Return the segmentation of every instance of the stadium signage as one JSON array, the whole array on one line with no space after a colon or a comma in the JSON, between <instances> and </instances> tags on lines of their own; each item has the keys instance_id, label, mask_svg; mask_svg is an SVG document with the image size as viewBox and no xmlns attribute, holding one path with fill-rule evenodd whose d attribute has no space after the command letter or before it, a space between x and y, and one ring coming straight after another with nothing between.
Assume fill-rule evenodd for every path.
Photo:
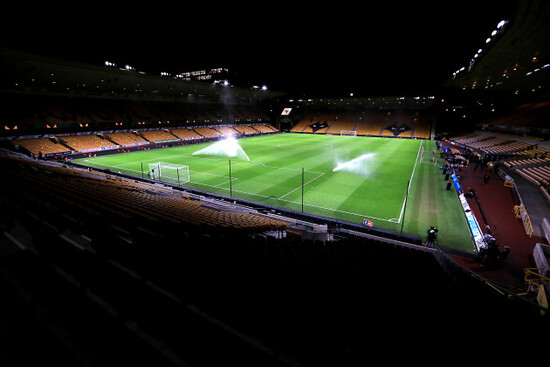
<instances>
[{"instance_id":1,"label":"stadium signage","mask_svg":"<svg viewBox=\"0 0 550 367\"><path fill-rule=\"evenodd\" d=\"M374 223L373 225L373 222L367 219L364 219L363 224L368 227L373 227Z\"/></svg>"},{"instance_id":2,"label":"stadium signage","mask_svg":"<svg viewBox=\"0 0 550 367\"><path fill-rule=\"evenodd\" d=\"M143 145L149 144L149 142L134 142L136 143L124 144L120 146L122 147L127 147Z\"/></svg>"},{"instance_id":3,"label":"stadium signage","mask_svg":"<svg viewBox=\"0 0 550 367\"><path fill-rule=\"evenodd\" d=\"M460 192L459 197L467 222L475 244L477 252L485 243L483 240L483 234L475 217L473 214L464 194Z\"/></svg>"},{"instance_id":4,"label":"stadium signage","mask_svg":"<svg viewBox=\"0 0 550 367\"><path fill-rule=\"evenodd\" d=\"M180 139L169 139L165 140L158 140L152 142L154 143L164 143L171 142L179 140Z\"/></svg>"},{"instance_id":5,"label":"stadium signage","mask_svg":"<svg viewBox=\"0 0 550 367\"><path fill-rule=\"evenodd\" d=\"M461 191L461 186L455 174L453 173L451 176L452 179L454 184L457 191L458 192L460 193Z\"/></svg>"},{"instance_id":6,"label":"stadium signage","mask_svg":"<svg viewBox=\"0 0 550 367\"><path fill-rule=\"evenodd\" d=\"M115 146L110 146L104 147L94 148L78 150L79 153L89 153L104 150L108 150L115 149L119 147L118 145L113 145ZM78 151L73 151L73 153L76 153Z\"/></svg>"},{"instance_id":7,"label":"stadium signage","mask_svg":"<svg viewBox=\"0 0 550 367\"><path fill-rule=\"evenodd\" d=\"M471 231L474 238L474 239L482 237L476 220L471 212L466 212L466 217Z\"/></svg>"}]
</instances>

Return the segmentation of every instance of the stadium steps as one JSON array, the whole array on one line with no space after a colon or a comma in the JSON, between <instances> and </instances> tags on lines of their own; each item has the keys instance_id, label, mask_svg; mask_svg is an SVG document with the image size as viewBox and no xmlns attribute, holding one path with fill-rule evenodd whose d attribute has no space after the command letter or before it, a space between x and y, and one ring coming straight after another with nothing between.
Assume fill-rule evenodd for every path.
<instances>
[{"instance_id":1,"label":"stadium steps","mask_svg":"<svg viewBox=\"0 0 550 367\"><path fill-rule=\"evenodd\" d=\"M181 140L181 138L174 134L172 132L170 129L162 129L170 135L174 137L176 139Z\"/></svg>"},{"instance_id":2,"label":"stadium steps","mask_svg":"<svg viewBox=\"0 0 550 367\"><path fill-rule=\"evenodd\" d=\"M120 144L114 141L106 134L105 134L100 133L95 135L99 137L99 138L107 141L113 145L120 145Z\"/></svg>"},{"instance_id":3,"label":"stadium steps","mask_svg":"<svg viewBox=\"0 0 550 367\"><path fill-rule=\"evenodd\" d=\"M149 140L142 134L138 131L132 131L132 133L143 139L148 142L151 143L151 141Z\"/></svg>"},{"instance_id":4,"label":"stadium steps","mask_svg":"<svg viewBox=\"0 0 550 367\"><path fill-rule=\"evenodd\" d=\"M68 149L67 150L71 151L75 151L76 149L70 146L66 141L61 138L57 137L53 137L55 138L50 138L53 142L61 145Z\"/></svg>"}]
</instances>

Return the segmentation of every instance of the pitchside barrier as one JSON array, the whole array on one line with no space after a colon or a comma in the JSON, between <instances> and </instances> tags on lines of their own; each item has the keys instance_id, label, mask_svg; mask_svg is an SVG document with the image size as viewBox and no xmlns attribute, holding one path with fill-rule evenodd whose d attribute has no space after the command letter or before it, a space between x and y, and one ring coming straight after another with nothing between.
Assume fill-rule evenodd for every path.
<instances>
[{"instance_id":1,"label":"pitchside barrier","mask_svg":"<svg viewBox=\"0 0 550 367\"><path fill-rule=\"evenodd\" d=\"M534 229L529 215L520 193L515 183L513 178L509 176L502 170L498 170L498 174L504 181L505 186L513 188L516 197L520 204L514 206L513 210L516 217L521 219L524 226L525 233L530 237L533 235Z\"/></svg>"},{"instance_id":2,"label":"pitchside barrier","mask_svg":"<svg viewBox=\"0 0 550 367\"><path fill-rule=\"evenodd\" d=\"M483 238L483 233L480 226L469 205L467 201L456 174L453 173L451 176L453 182L463 210L475 247L477 253L479 253L480 249L485 246L485 242Z\"/></svg>"},{"instance_id":3,"label":"pitchside barrier","mask_svg":"<svg viewBox=\"0 0 550 367\"><path fill-rule=\"evenodd\" d=\"M530 237L532 236L534 230L529 216L524 205L523 204L514 206L514 212L517 218L521 218L523 223L526 234Z\"/></svg>"}]
</instances>

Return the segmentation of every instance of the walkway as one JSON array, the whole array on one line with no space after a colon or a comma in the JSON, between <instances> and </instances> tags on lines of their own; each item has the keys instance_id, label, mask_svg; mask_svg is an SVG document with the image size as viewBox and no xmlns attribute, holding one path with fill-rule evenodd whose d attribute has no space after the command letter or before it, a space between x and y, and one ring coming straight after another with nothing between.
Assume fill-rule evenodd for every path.
<instances>
[{"instance_id":1,"label":"walkway","mask_svg":"<svg viewBox=\"0 0 550 367\"><path fill-rule=\"evenodd\" d=\"M503 267L496 270L485 269L478 260L475 255L462 253L448 252L452 259L457 263L485 278L510 287L526 290L524 279L524 269L536 266L533 257L533 250L536 243L547 243L546 239L538 234L530 237L525 233L522 221L516 217L513 206L517 204L513 188L504 186L504 180L497 174L486 168L475 169L475 164L471 163L468 167L459 172L461 185L466 193L471 187L476 193L479 203L473 198L467 198L468 202L484 233L488 233L484 226L488 225L499 247L509 246L510 252ZM485 184L483 178L485 174L489 174L489 180Z\"/></svg>"}]
</instances>

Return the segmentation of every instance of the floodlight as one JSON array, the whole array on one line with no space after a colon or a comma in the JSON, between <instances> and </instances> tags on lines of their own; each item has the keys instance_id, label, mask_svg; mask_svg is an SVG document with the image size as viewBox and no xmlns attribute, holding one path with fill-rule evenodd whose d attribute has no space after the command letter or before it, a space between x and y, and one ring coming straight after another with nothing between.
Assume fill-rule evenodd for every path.
<instances>
[{"instance_id":1,"label":"floodlight","mask_svg":"<svg viewBox=\"0 0 550 367\"><path fill-rule=\"evenodd\" d=\"M504 26L507 22L506 20L502 20L497 24L497 28L499 29Z\"/></svg>"}]
</instances>

